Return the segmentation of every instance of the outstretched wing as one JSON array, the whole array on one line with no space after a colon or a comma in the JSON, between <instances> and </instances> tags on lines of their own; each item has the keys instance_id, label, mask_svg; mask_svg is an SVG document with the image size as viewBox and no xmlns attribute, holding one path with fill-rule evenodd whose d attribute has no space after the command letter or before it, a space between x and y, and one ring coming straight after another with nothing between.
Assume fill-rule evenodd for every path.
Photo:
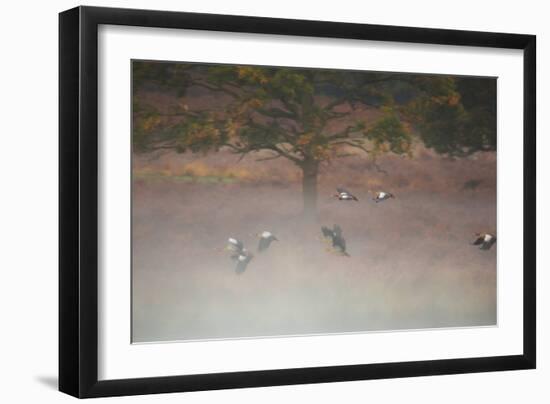
<instances>
[{"instance_id":1,"label":"outstretched wing","mask_svg":"<svg viewBox=\"0 0 550 404\"><path fill-rule=\"evenodd\" d=\"M484 236L480 236L471 244L474 245L478 245L483 244L484 240Z\"/></svg>"},{"instance_id":2,"label":"outstretched wing","mask_svg":"<svg viewBox=\"0 0 550 404\"><path fill-rule=\"evenodd\" d=\"M489 250L493 245L496 241L496 237L492 237L491 240L484 242L480 247L480 249L485 250Z\"/></svg>"},{"instance_id":3,"label":"outstretched wing","mask_svg":"<svg viewBox=\"0 0 550 404\"><path fill-rule=\"evenodd\" d=\"M347 190L343 188L336 188L337 192L341 194L343 193L351 195L351 193Z\"/></svg>"},{"instance_id":4,"label":"outstretched wing","mask_svg":"<svg viewBox=\"0 0 550 404\"><path fill-rule=\"evenodd\" d=\"M340 236L338 236L333 239L333 248L334 252L340 255L346 256L350 257L346 250L346 243L344 238Z\"/></svg>"},{"instance_id":5,"label":"outstretched wing","mask_svg":"<svg viewBox=\"0 0 550 404\"><path fill-rule=\"evenodd\" d=\"M344 252L346 251L346 243L344 238L340 236L337 236L333 238L333 248L339 251Z\"/></svg>"},{"instance_id":6,"label":"outstretched wing","mask_svg":"<svg viewBox=\"0 0 550 404\"><path fill-rule=\"evenodd\" d=\"M262 237L259 241L258 250L260 252L262 252L268 249L270 245L273 240L271 237L266 238Z\"/></svg>"},{"instance_id":7,"label":"outstretched wing","mask_svg":"<svg viewBox=\"0 0 550 404\"><path fill-rule=\"evenodd\" d=\"M237 274L241 274L242 273L245 271L248 264L248 261L238 261L237 265L236 266L235 271Z\"/></svg>"},{"instance_id":8,"label":"outstretched wing","mask_svg":"<svg viewBox=\"0 0 550 404\"><path fill-rule=\"evenodd\" d=\"M235 268L235 273L239 274L243 273L246 269L248 265L252 258L251 254L246 256L241 255L237 260L237 264Z\"/></svg>"}]
</instances>

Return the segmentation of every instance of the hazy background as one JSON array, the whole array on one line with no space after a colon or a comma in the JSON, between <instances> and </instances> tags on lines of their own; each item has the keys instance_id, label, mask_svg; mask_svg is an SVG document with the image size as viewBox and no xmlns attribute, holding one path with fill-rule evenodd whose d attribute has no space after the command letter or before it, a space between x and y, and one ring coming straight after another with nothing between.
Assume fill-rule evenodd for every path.
<instances>
[{"instance_id":1,"label":"hazy background","mask_svg":"<svg viewBox=\"0 0 550 404\"><path fill-rule=\"evenodd\" d=\"M496 244L489 252L470 245L475 231L496 231L496 153L484 152L463 158L445 158L417 143L412 158L387 155L379 158L378 163L387 173L378 172L367 157L359 155L336 160L320 171L318 223L305 224L301 219L302 201L300 171L285 159L255 162L261 154L250 155L239 161L236 155L223 151L207 155L166 153L160 156L135 155L133 173L133 341L138 342L319 333L332 333L417 328L491 325L496 323ZM229 257L219 251L230 236L242 239L256 254L245 272L238 276ZM351 257L334 256L325 251L319 238L321 225L331 226L336 223L342 227ZM280 239L265 254L256 253L257 240L250 234L269 229ZM359 203L341 202L330 197L338 186L348 187L359 199ZM397 198L375 205L367 189L383 189L394 193Z\"/></svg>"}]
</instances>

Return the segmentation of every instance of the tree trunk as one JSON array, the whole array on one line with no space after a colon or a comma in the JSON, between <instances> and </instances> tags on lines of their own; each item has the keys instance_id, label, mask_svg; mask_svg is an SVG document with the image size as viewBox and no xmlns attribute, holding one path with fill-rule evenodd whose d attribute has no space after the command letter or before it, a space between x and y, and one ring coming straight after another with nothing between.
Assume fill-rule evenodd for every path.
<instances>
[{"instance_id":1,"label":"tree trunk","mask_svg":"<svg viewBox=\"0 0 550 404\"><path fill-rule=\"evenodd\" d=\"M303 189L303 207L304 217L312 219L316 217L317 209L317 181L319 165L317 161L313 160L307 160L301 165L303 177L302 181Z\"/></svg>"}]
</instances>

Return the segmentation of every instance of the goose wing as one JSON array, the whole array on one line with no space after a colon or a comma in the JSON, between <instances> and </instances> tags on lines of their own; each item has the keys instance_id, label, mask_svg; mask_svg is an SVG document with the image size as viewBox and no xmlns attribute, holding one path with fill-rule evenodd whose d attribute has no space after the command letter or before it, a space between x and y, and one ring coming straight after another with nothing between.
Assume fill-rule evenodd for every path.
<instances>
[{"instance_id":1,"label":"goose wing","mask_svg":"<svg viewBox=\"0 0 550 404\"><path fill-rule=\"evenodd\" d=\"M333 239L333 248L338 251L341 252L345 252L346 250L346 243L344 238L340 236L335 236Z\"/></svg>"},{"instance_id":2,"label":"goose wing","mask_svg":"<svg viewBox=\"0 0 550 404\"><path fill-rule=\"evenodd\" d=\"M264 251L268 249L273 239L272 237L266 237L268 238L263 237L259 239L258 251L260 252Z\"/></svg>"},{"instance_id":3,"label":"goose wing","mask_svg":"<svg viewBox=\"0 0 550 404\"><path fill-rule=\"evenodd\" d=\"M342 237L336 237L334 240L333 245L333 249L336 254L348 257L350 256L346 250L346 243L344 238Z\"/></svg>"},{"instance_id":4,"label":"goose wing","mask_svg":"<svg viewBox=\"0 0 550 404\"><path fill-rule=\"evenodd\" d=\"M240 255L237 259L237 264L235 268L235 273L239 274L243 273L246 269L248 265L252 258L252 256L250 255Z\"/></svg>"},{"instance_id":5,"label":"goose wing","mask_svg":"<svg viewBox=\"0 0 550 404\"><path fill-rule=\"evenodd\" d=\"M489 241L486 241L481 244L480 249L484 250L488 250L494 245L496 241L496 237L492 237Z\"/></svg>"},{"instance_id":6,"label":"goose wing","mask_svg":"<svg viewBox=\"0 0 550 404\"><path fill-rule=\"evenodd\" d=\"M337 192L340 194L346 194L351 195L351 193L347 190L343 188L338 187L337 189L336 187Z\"/></svg>"},{"instance_id":7,"label":"goose wing","mask_svg":"<svg viewBox=\"0 0 550 404\"><path fill-rule=\"evenodd\" d=\"M238 274L240 274L244 272L245 271L248 264L248 262L246 261L238 261L236 266L235 268L235 272Z\"/></svg>"},{"instance_id":8,"label":"goose wing","mask_svg":"<svg viewBox=\"0 0 550 404\"><path fill-rule=\"evenodd\" d=\"M485 236L481 235L471 244L474 245L479 245L484 243L484 237Z\"/></svg>"}]
</instances>

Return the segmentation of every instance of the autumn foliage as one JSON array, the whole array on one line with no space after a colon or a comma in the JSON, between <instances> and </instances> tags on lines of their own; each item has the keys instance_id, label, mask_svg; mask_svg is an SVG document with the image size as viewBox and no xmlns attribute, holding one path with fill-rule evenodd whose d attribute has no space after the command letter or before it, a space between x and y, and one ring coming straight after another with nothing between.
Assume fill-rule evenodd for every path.
<instances>
[{"instance_id":1,"label":"autumn foliage","mask_svg":"<svg viewBox=\"0 0 550 404\"><path fill-rule=\"evenodd\" d=\"M147 62L133 61L133 144L135 152L144 153L165 149L181 152L207 153L225 148L241 156L269 150L269 155L262 154L261 160L284 158L298 166L303 174L304 211L315 212L318 174L321 165L355 152L363 153L374 161L382 153L409 155L413 141L418 140L438 152L456 156L463 156L479 151L494 150L496 146L496 80L489 79L445 76L296 68ZM170 94L172 102L161 109L143 95L152 91ZM203 95L214 97L215 101L202 106L195 101ZM371 111L367 120L360 111Z\"/></svg>"}]
</instances>

